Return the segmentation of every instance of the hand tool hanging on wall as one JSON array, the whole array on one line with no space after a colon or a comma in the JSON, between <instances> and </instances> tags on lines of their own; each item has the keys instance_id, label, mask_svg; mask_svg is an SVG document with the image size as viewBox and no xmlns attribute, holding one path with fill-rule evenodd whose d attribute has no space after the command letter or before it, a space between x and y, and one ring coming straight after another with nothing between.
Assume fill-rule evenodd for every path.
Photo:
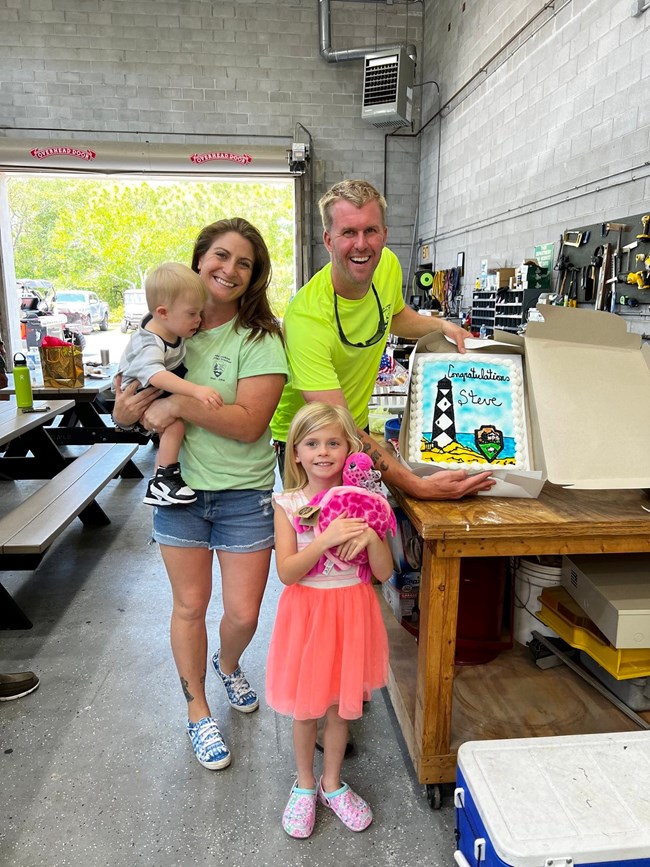
<instances>
[{"instance_id":1,"label":"hand tool hanging on wall","mask_svg":"<svg viewBox=\"0 0 650 867\"><path fill-rule=\"evenodd\" d=\"M601 231L602 236L606 237L610 231L618 231L618 239L613 257L615 260L615 271L619 271L622 270L622 235L623 231L627 231L630 227L622 223L607 223L602 224Z\"/></svg>"},{"instance_id":2,"label":"hand tool hanging on wall","mask_svg":"<svg viewBox=\"0 0 650 867\"><path fill-rule=\"evenodd\" d=\"M563 234L563 245L568 246L579 247L583 242L583 232L575 230L566 230Z\"/></svg>"},{"instance_id":3,"label":"hand tool hanging on wall","mask_svg":"<svg viewBox=\"0 0 650 867\"><path fill-rule=\"evenodd\" d=\"M623 252L627 254L626 267L626 271L630 272L630 263L631 251L637 247L638 247L639 241L634 241L622 247Z\"/></svg>"},{"instance_id":4,"label":"hand tool hanging on wall","mask_svg":"<svg viewBox=\"0 0 650 867\"><path fill-rule=\"evenodd\" d=\"M558 272L558 276L556 286L555 293L549 297L550 304L562 304L567 272L567 268L570 264L569 259L564 253L565 242L563 233L560 238L559 252L554 265L554 270Z\"/></svg>"},{"instance_id":5,"label":"hand tool hanging on wall","mask_svg":"<svg viewBox=\"0 0 650 867\"><path fill-rule=\"evenodd\" d=\"M636 236L637 240L650 241L650 214L645 215L641 218L642 226L642 233Z\"/></svg>"},{"instance_id":6,"label":"hand tool hanging on wall","mask_svg":"<svg viewBox=\"0 0 650 867\"><path fill-rule=\"evenodd\" d=\"M564 298L564 306L569 307L577 307L577 286L579 269L574 266L570 266L570 274L568 290L566 295Z\"/></svg>"},{"instance_id":7,"label":"hand tool hanging on wall","mask_svg":"<svg viewBox=\"0 0 650 867\"><path fill-rule=\"evenodd\" d=\"M563 245L577 247L583 246L589 241L591 233L589 230L585 231L577 230L565 230L562 237Z\"/></svg>"},{"instance_id":8,"label":"hand tool hanging on wall","mask_svg":"<svg viewBox=\"0 0 650 867\"><path fill-rule=\"evenodd\" d=\"M567 263L563 266L559 280L559 284L554 293L549 296L549 303L556 306L563 306L565 298L565 291L568 274L572 266L567 257L564 257Z\"/></svg>"},{"instance_id":9,"label":"hand tool hanging on wall","mask_svg":"<svg viewBox=\"0 0 650 867\"><path fill-rule=\"evenodd\" d=\"M593 300L594 286L594 281L591 275L592 268L586 264L582 269L581 274L581 291L582 299L585 303Z\"/></svg>"},{"instance_id":10,"label":"hand tool hanging on wall","mask_svg":"<svg viewBox=\"0 0 650 867\"><path fill-rule=\"evenodd\" d=\"M615 313L617 301L617 296L615 287L615 283L609 288L606 300L606 310L612 313Z\"/></svg>"},{"instance_id":11,"label":"hand tool hanging on wall","mask_svg":"<svg viewBox=\"0 0 650 867\"><path fill-rule=\"evenodd\" d=\"M603 246L600 245L595 248L590 261L590 271L591 287L589 293L589 298L584 300L592 300L597 290L597 281L599 269L602 265L603 253Z\"/></svg>"},{"instance_id":12,"label":"hand tool hanging on wall","mask_svg":"<svg viewBox=\"0 0 650 867\"><path fill-rule=\"evenodd\" d=\"M560 238L560 243L558 255L555 262L554 267L555 271L561 272L565 269L568 262L568 256L564 252L565 243L563 234Z\"/></svg>"},{"instance_id":13,"label":"hand tool hanging on wall","mask_svg":"<svg viewBox=\"0 0 650 867\"><path fill-rule=\"evenodd\" d=\"M602 246L602 255L598 273L598 281L596 294L595 307L596 310L604 310L606 298L606 285L607 275L610 268L611 258L611 245L607 244Z\"/></svg>"}]
</instances>

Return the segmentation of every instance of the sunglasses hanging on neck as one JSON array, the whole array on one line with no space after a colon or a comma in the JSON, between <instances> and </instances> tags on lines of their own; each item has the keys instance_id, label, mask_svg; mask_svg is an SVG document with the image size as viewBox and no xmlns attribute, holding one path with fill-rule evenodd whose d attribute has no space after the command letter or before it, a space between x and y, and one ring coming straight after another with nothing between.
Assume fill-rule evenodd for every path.
<instances>
[{"instance_id":1,"label":"sunglasses hanging on neck","mask_svg":"<svg viewBox=\"0 0 650 867\"><path fill-rule=\"evenodd\" d=\"M373 282L371 286L377 304L378 314L378 325L375 333L369 340L362 342L352 342L346 336L343 330L338 310L337 295L334 290L334 311L339 337L342 343L349 346L359 348L366 348L374 345L384 338L386 328L386 324L380 299Z\"/></svg>"}]
</instances>

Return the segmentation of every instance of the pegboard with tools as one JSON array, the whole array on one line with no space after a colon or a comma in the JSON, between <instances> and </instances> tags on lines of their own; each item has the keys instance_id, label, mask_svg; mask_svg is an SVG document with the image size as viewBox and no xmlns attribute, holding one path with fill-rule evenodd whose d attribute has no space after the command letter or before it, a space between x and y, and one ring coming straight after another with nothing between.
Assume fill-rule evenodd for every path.
<instances>
[{"instance_id":1,"label":"pegboard with tools","mask_svg":"<svg viewBox=\"0 0 650 867\"><path fill-rule=\"evenodd\" d=\"M554 286L549 302L566 306L592 306L596 309L612 312L624 312L623 308L632 308L650 304L650 212L614 219L601 223L565 230L558 243L553 270Z\"/></svg>"}]
</instances>

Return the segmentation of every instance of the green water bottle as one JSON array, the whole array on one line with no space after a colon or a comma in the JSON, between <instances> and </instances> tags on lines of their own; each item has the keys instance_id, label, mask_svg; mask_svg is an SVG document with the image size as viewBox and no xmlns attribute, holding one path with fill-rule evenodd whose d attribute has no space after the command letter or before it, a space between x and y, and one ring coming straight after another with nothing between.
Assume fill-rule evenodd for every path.
<instances>
[{"instance_id":1,"label":"green water bottle","mask_svg":"<svg viewBox=\"0 0 650 867\"><path fill-rule=\"evenodd\" d=\"M32 409L33 405L33 397L31 379L26 357L23 353L15 353L13 361L13 373L17 407L23 411Z\"/></svg>"}]
</instances>

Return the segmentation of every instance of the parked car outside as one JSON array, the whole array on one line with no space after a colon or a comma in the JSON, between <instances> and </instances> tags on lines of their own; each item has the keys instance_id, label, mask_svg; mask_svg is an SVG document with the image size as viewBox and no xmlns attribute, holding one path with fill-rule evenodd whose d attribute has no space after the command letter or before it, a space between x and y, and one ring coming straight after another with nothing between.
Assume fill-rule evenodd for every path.
<instances>
[{"instance_id":1,"label":"parked car outside","mask_svg":"<svg viewBox=\"0 0 650 867\"><path fill-rule=\"evenodd\" d=\"M53 285L50 281L24 278L16 281L20 302L20 334L28 349L40 347L43 337L48 336L66 339L65 330L68 317L55 311L54 304L55 291Z\"/></svg>"},{"instance_id":2,"label":"parked car outside","mask_svg":"<svg viewBox=\"0 0 650 867\"><path fill-rule=\"evenodd\" d=\"M68 328L73 331L78 331L84 334L90 334L96 325L102 331L108 330L109 318L109 308L107 302L101 301L95 292L77 289L65 289L56 292L56 308L59 313L65 314L68 321Z\"/></svg>"},{"instance_id":3,"label":"parked car outside","mask_svg":"<svg viewBox=\"0 0 650 867\"><path fill-rule=\"evenodd\" d=\"M130 330L137 330L143 317L147 314L148 310L145 292L142 290L126 290L124 293L124 316L120 326L121 333L126 333Z\"/></svg>"}]
</instances>

